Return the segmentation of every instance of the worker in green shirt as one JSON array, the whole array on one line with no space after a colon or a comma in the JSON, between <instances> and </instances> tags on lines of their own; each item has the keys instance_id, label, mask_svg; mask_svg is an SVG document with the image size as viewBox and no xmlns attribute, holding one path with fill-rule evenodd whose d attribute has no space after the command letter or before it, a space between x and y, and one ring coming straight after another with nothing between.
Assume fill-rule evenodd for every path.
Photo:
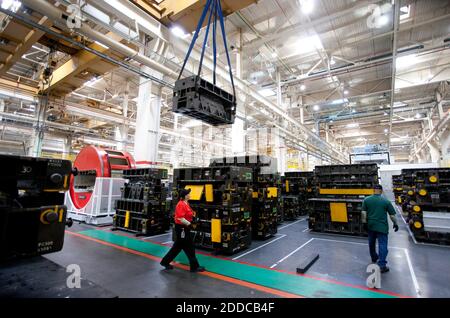
<instances>
[{"instance_id":1,"label":"worker in green shirt","mask_svg":"<svg viewBox=\"0 0 450 318\"><path fill-rule=\"evenodd\" d=\"M397 232L399 227L396 218L396 213L394 208L390 201L383 196L382 195L383 189L381 185L374 185L374 194L368 197L363 201L362 212L362 222L367 224L370 255L373 263L378 262L382 274L389 271L386 260L388 252L388 234L389 230L387 216L388 213L394 225L393 226L394 231ZM376 242L378 239L378 255L376 251Z\"/></svg>"}]
</instances>

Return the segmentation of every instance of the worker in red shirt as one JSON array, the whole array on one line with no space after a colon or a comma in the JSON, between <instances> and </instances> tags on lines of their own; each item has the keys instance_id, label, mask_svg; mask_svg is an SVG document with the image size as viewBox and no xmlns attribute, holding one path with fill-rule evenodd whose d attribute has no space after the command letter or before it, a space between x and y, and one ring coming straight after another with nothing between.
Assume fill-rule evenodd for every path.
<instances>
[{"instance_id":1,"label":"worker in red shirt","mask_svg":"<svg viewBox=\"0 0 450 318\"><path fill-rule=\"evenodd\" d=\"M201 272L206 271L204 267L200 266L196 257L194 244L190 234L190 229L195 213L189 206L188 201L190 198L190 190L182 189L180 192L180 199L175 209L175 214L174 218L175 222L175 232L174 243L172 247L162 260L160 264L167 269L174 269L170 264L177 255L183 250L189 259L191 272Z\"/></svg>"}]
</instances>

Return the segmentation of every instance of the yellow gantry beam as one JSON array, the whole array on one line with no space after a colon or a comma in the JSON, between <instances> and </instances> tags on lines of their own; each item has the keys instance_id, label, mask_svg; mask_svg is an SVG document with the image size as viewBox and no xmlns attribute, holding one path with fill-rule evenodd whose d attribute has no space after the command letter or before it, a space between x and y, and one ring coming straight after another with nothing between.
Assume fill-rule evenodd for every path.
<instances>
[{"instance_id":1,"label":"yellow gantry beam","mask_svg":"<svg viewBox=\"0 0 450 318\"><path fill-rule=\"evenodd\" d=\"M45 34L43 31L33 29L24 37L23 41L16 46L13 53L9 55L4 63L0 65L0 76L4 76L8 70L19 60L20 60L23 55L27 53L34 44ZM37 23L43 26L48 27L52 26L52 22L46 17L42 17ZM9 26L2 32L14 32L13 30L9 30ZM13 24L11 24L11 28L14 28Z\"/></svg>"},{"instance_id":2,"label":"yellow gantry beam","mask_svg":"<svg viewBox=\"0 0 450 318\"><path fill-rule=\"evenodd\" d=\"M190 32L194 31L200 18L202 12L206 4L206 0L186 0L182 1L178 0L165 0L161 1L151 0L130 0L135 4L147 12L163 24L169 26L175 24L183 28L185 32ZM221 0L224 17L236 11L240 10L258 1L255 0Z\"/></svg>"},{"instance_id":3,"label":"yellow gantry beam","mask_svg":"<svg viewBox=\"0 0 450 318\"><path fill-rule=\"evenodd\" d=\"M91 67L95 68L95 64L102 60L102 58L96 55L83 50L81 50L74 55L73 55L71 59L62 65L53 72L53 77L49 86L44 87L44 92L48 90L48 89L52 89L61 85L68 82L79 74ZM104 53L111 49L93 42L89 47L97 51ZM123 39L121 37L111 32L108 32L107 36L117 41L121 41Z\"/></svg>"}]
</instances>

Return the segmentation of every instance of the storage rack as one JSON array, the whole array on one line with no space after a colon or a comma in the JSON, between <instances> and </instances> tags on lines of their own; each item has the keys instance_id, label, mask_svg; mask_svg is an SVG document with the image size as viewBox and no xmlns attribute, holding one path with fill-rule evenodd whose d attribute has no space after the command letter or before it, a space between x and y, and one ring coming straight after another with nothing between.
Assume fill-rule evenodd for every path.
<instances>
[{"instance_id":1,"label":"storage rack","mask_svg":"<svg viewBox=\"0 0 450 318\"><path fill-rule=\"evenodd\" d=\"M309 212L309 228L313 231L365 236L367 235L367 231L363 225L361 218L362 204L365 197L374 194L374 185L379 183L377 164L355 164L353 165L343 165L317 166L315 169L315 179L317 187L316 197L309 200L311 202Z\"/></svg>"},{"instance_id":2,"label":"storage rack","mask_svg":"<svg viewBox=\"0 0 450 318\"><path fill-rule=\"evenodd\" d=\"M402 169L401 173L402 183L402 191L400 197L401 204L400 204L402 208L402 213L404 216L408 216L408 212L411 200L412 201L414 201L414 195L416 187L415 181L415 177L414 176L416 171L420 170L418 169Z\"/></svg>"},{"instance_id":3,"label":"storage rack","mask_svg":"<svg viewBox=\"0 0 450 318\"><path fill-rule=\"evenodd\" d=\"M268 239L277 233L277 224L283 220L282 210L279 206L279 195L281 191L280 175L276 172L277 168L277 164L276 159L262 155L256 155L254 156L240 156L211 159L211 166L223 165L228 166L237 166L251 168L253 173L252 194L252 203L251 210L253 238L258 239Z\"/></svg>"},{"instance_id":4,"label":"storage rack","mask_svg":"<svg viewBox=\"0 0 450 318\"><path fill-rule=\"evenodd\" d=\"M167 207L167 187L163 182L167 177L167 170L154 168L141 168L137 169L123 170L123 177L128 180L122 189L122 194L120 199L116 201L116 213L113 218L113 225L112 230L122 230L136 233L137 236L144 235L154 235L166 232L170 227L170 218L169 211Z\"/></svg>"},{"instance_id":5,"label":"storage rack","mask_svg":"<svg viewBox=\"0 0 450 318\"><path fill-rule=\"evenodd\" d=\"M400 175L393 175L392 178L392 187L395 199L396 204L401 205L402 201L403 189L403 177L400 173Z\"/></svg>"},{"instance_id":6,"label":"storage rack","mask_svg":"<svg viewBox=\"0 0 450 318\"><path fill-rule=\"evenodd\" d=\"M308 209L309 199L313 197L314 185L314 172L310 172L286 172L281 181L282 188L282 192L280 200L284 216L284 220L294 220L299 216L308 214Z\"/></svg>"},{"instance_id":7,"label":"storage rack","mask_svg":"<svg viewBox=\"0 0 450 318\"><path fill-rule=\"evenodd\" d=\"M430 168L428 169L417 169L413 171L401 171L409 175L414 184L413 193L410 197L409 203L406 206L407 220L416 240L421 241L442 244L450 244L450 168Z\"/></svg>"},{"instance_id":8,"label":"storage rack","mask_svg":"<svg viewBox=\"0 0 450 318\"><path fill-rule=\"evenodd\" d=\"M192 224L191 234L197 247L214 250L216 253L233 254L251 245L251 203L253 175L251 169L243 167L215 166L216 167L174 169L174 191L173 195L174 205L179 201L178 194L181 189L191 189L189 204L196 214L198 220Z\"/></svg>"}]
</instances>

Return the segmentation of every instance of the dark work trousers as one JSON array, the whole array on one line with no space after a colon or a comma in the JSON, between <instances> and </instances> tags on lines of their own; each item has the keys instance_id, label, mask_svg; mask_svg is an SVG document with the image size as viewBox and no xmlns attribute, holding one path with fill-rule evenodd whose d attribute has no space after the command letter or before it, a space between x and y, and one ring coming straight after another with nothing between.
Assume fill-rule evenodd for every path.
<instances>
[{"instance_id":1,"label":"dark work trousers","mask_svg":"<svg viewBox=\"0 0 450 318\"><path fill-rule=\"evenodd\" d=\"M193 270L197 269L199 266L199 264L195 254L195 250L193 241L191 237L190 230L189 228L175 223L175 241L172 247L162 260L161 265L165 266L170 264L183 249L188 258L190 263L190 269ZM181 235L184 228L184 238L181 237Z\"/></svg>"},{"instance_id":2,"label":"dark work trousers","mask_svg":"<svg viewBox=\"0 0 450 318\"><path fill-rule=\"evenodd\" d=\"M386 267L387 263L386 259L388 254L388 234L368 230L369 249L370 253L373 262L376 262L378 259L378 265L382 268ZM378 255L376 252L376 242L378 239Z\"/></svg>"}]
</instances>

